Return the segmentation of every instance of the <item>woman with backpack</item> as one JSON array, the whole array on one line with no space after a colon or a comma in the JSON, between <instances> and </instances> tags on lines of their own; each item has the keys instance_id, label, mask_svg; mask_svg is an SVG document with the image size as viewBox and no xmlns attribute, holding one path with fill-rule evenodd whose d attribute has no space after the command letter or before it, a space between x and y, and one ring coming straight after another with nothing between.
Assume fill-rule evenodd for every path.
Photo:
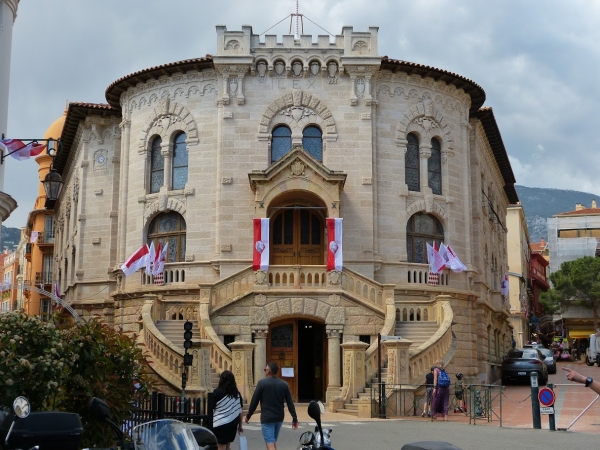
<instances>
[{"instance_id":1,"label":"woman with backpack","mask_svg":"<svg viewBox=\"0 0 600 450\"><path fill-rule=\"evenodd\" d=\"M434 371L434 381L433 398L431 410L432 418L436 418L439 414L443 417L444 421L447 421L450 393L450 379L444 368L442 361L439 360L434 363L435 370Z\"/></svg>"}]
</instances>

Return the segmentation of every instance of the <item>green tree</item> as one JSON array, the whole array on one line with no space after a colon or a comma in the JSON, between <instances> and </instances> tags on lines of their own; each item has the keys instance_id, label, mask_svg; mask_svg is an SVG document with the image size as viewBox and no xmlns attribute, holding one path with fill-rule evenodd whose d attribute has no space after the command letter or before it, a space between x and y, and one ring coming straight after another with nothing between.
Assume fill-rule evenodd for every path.
<instances>
[{"instance_id":1,"label":"green tree","mask_svg":"<svg viewBox=\"0 0 600 450\"><path fill-rule=\"evenodd\" d=\"M558 313L565 310L569 305L582 306L592 310L593 322L594 329L598 329L598 310L600 299L600 258L592 257L584 257L572 261L564 262L558 271L551 274L550 278L553 288L541 295L541 302L547 313Z\"/></svg>"},{"instance_id":2,"label":"green tree","mask_svg":"<svg viewBox=\"0 0 600 450\"><path fill-rule=\"evenodd\" d=\"M139 348L135 344L135 339L93 319L64 329L57 328L53 321L43 322L38 317L28 316L23 312L11 312L0 315L0 405L9 406L17 396L24 395L30 400L33 410L59 410L79 413L84 427L84 446L106 447L114 443L114 436L107 426L90 417L88 405L92 397L99 397L108 403L113 414L113 422L118 423L131 416L136 402L148 393L149 379L144 369L144 358Z\"/></svg>"}]
</instances>

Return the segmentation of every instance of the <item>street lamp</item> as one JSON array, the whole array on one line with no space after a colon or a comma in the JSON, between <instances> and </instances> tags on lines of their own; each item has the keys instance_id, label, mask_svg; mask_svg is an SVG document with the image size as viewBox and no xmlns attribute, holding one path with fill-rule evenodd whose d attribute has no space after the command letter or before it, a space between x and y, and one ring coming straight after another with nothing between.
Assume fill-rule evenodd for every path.
<instances>
[{"instance_id":1,"label":"street lamp","mask_svg":"<svg viewBox=\"0 0 600 450\"><path fill-rule=\"evenodd\" d=\"M47 202L55 202L58 198L63 187L64 183L60 175L51 164L49 173L45 177L42 183L46 192Z\"/></svg>"}]
</instances>

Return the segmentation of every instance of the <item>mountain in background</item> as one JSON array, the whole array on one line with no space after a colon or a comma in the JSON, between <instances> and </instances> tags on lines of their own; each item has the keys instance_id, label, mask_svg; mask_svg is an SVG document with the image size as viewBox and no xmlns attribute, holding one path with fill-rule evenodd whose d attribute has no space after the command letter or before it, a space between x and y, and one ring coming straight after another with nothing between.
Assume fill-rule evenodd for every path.
<instances>
[{"instance_id":1,"label":"mountain in background","mask_svg":"<svg viewBox=\"0 0 600 450\"><path fill-rule=\"evenodd\" d=\"M7 248L11 252L15 251L18 245L20 239L21 231L19 228L9 228L2 225L1 241L1 245L2 251Z\"/></svg>"},{"instance_id":2,"label":"mountain in background","mask_svg":"<svg viewBox=\"0 0 600 450\"><path fill-rule=\"evenodd\" d=\"M588 193L570 190L565 190L545 188L534 188L515 185L515 187L520 201L523 207L529 232L530 242L538 242L543 238L548 241L547 219L552 217L556 214L565 212L574 211L577 203L583 204L585 208L590 208L593 200L600 204L600 196Z\"/></svg>"}]
</instances>

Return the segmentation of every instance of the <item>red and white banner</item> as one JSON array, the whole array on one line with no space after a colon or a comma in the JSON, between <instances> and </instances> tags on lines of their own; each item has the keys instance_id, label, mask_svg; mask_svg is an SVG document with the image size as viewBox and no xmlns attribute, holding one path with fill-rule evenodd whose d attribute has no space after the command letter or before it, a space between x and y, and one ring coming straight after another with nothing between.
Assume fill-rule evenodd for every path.
<instances>
[{"instance_id":1,"label":"red and white banner","mask_svg":"<svg viewBox=\"0 0 600 450\"><path fill-rule=\"evenodd\" d=\"M507 273L505 273L500 285L501 296L502 295L508 298L509 292L509 278Z\"/></svg>"},{"instance_id":2,"label":"red and white banner","mask_svg":"<svg viewBox=\"0 0 600 450\"><path fill-rule=\"evenodd\" d=\"M11 154L12 157L18 160L22 160L27 159L31 157L39 155L47 146L36 142L32 142L26 145L23 141L15 139L5 139L0 141L0 146L7 154Z\"/></svg>"},{"instance_id":3,"label":"red and white banner","mask_svg":"<svg viewBox=\"0 0 600 450\"><path fill-rule=\"evenodd\" d=\"M443 271L445 267L444 260L435 248L428 243L426 244L427 248L428 261L430 268L430 272L434 274L438 274Z\"/></svg>"},{"instance_id":4,"label":"red and white banner","mask_svg":"<svg viewBox=\"0 0 600 450\"><path fill-rule=\"evenodd\" d=\"M343 230L342 223L343 219L339 218L326 218L326 224L328 236L327 257L327 265L326 270L329 271L333 270L342 271L343 263L342 238Z\"/></svg>"},{"instance_id":5,"label":"red and white banner","mask_svg":"<svg viewBox=\"0 0 600 450\"><path fill-rule=\"evenodd\" d=\"M264 271L268 270L269 262L269 251L270 247L269 242L269 218L253 218L254 232L253 259L253 270L256 271L260 270Z\"/></svg>"},{"instance_id":6,"label":"red and white banner","mask_svg":"<svg viewBox=\"0 0 600 450\"><path fill-rule=\"evenodd\" d=\"M443 243L441 243L439 253L445 261L445 266L455 272L462 272L468 269L460 260L450 245L446 245Z\"/></svg>"},{"instance_id":7,"label":"red and white banner","mask_svg":"<svg viewBox=\"0 0 600 450\"><path fill-rule=\"evenodd\" d=\"M149 249L146 244L138 249L135 253L130 256L126 262L122 264L121 268L125 276L129 276L134 273L139 269L146 266L147 261L149 257Z\"/></svg>"}]
</instances>

